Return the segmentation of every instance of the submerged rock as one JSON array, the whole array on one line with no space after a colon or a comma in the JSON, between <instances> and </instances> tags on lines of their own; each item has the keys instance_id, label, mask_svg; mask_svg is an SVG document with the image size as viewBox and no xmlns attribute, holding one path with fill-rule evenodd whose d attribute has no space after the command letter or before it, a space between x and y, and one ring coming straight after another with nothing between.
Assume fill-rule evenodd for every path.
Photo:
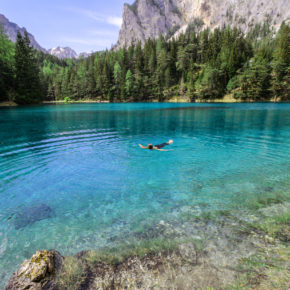
<instances>
[{"instance_id":1,"label":"submerged rock","mask_svg":"<svg viewBox=\"0 0 290 290\"><path fill-rule=\"evenodd\" d=\"M44 204L39 204L24 208L19 212L17 213L15 217L14 222L15 229L19 229L32 224L38 221L49 218L53 217L54 215L53 211L48 205Z\"/></svg>"},{"instance_id":2,"label":"submerged rock","mask_svg":"<svg viewBox=\"0 0 290 290\"><path fill-rule=\"evenodd\" d=\"M5 287L5 290L28 289L32 290L45 289L49 290L56 289L56 283L55 279L56 275L60 269L63 261L63 258L58 251L51 251L43 250L35 253L30 260L25 260L18 271L14 273Z\"/></svg>"}]
</instances>

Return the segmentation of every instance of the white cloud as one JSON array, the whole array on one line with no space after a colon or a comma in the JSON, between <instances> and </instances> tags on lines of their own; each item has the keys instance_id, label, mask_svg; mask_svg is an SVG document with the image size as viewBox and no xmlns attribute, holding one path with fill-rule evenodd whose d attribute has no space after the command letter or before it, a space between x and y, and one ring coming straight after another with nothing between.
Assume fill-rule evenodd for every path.
<instances>
[{"instance_id":1,"label":"white cloud","mask_svg":"<svg viewBox=\"0 0 290 290\"><path fill-rule=\"evenodd\" d=\"M107 23L114 25L118 27L121 27L122 23L122 18L120 17L114 17L110 16L106 19L107 21Z\"/></svg>"},{"instance_id":2,"label":"white cloud","mask_svg":"<svg viewBox=\"0 0 290 290\"><path fill-rule=\"evenodd\" d=\"M84 51L99 50L107 48L110 49L116 42L118 38L118 33L120 28L122 24L122 18L115 15L106 14L102 14L91 9L84 9L73 6L67 7L62 6L61 10L64 10L70 14L74 14L74 19L80 21L83 25L74 30L71 30L69 36L68 34L61 36L58 40L54 39L59 45L64 46L68 46L73 47L76 51L80 52Z\"/></svg>"},{"instance_id":3,"label":"white cloud","mask_svg":"<svg viewBox=\"0 0 290 290\"><path fill-rule=\"evenodd\" d=\"M77 13L94 20L97 22L110 24L119 27L121 27L122 23L122 19L121 17L111 16L105 16L101 14L91 10L85 9L81 9L73 7L67 7L67 10Z\"/></svg>"},{"instance_id":4,"label":"white cloud","mask_svg":"<svg viewBox=\"0 0 290 290\"><path fill-rule=\"evenodd\" d=\"M104 18L99 14L93 11L89 10L82 9L78 10L76 9L75 11L80 13L81 14L98 22L104 22Z\"/></svg>"}]
</instances>

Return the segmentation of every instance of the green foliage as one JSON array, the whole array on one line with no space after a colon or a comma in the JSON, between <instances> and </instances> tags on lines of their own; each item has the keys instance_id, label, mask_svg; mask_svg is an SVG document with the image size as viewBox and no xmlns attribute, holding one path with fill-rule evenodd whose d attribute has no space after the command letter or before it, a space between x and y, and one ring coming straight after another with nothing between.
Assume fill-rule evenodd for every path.
<instances>
[{"instance_id":1,"label":"green foliage","mask_svg":"<svg viewBox=\"0 0 290 290\"><path fill-rule=\"evenodd\" d=\"M274 97L285 101L289 100L290 75L289 50L289 25L283 24L275 39L268 23L258 25L245 36L239 30L228 27L221 29L216 29L212 32L208 29L199 32L204 23L196 18L185 33L170 41L162 36L157 40L148 39L142 48L141 43L137 43L125 49L97 52L89 57L78 60L60 60L54 57L32 49L27 36L18 35L16 46L10 42L0 28L0 101L13 100L15 95L15 101L21 104L41 102L42 98L49 101L62 100L67 96L72 100L85 100L90 99L108 101L149 101L154 100L165 101L173 97L186 97L190 100L210 100L222 97L226 94L231 94L234 98L244 101L265 101ZM231 17L231 11L227 11L228 17ZM135 6L131 4L130 8L134 10Z\"/></svg>"},{"instance_id":2,"label":"green foliage","mask_svg":"<svg viewBox=\"0 0 290 290\"><path fill-rule=\"evenodd\" d=\"M66 103L72 102L71 101L70 97L65 97L64 100L65 104Z\"/></svg>"},{"instance_id":3,"label":"green foliage","mask_svg":"<svg viewBox=\"0 0 290 290\"><path fill-rule=\"evenodd\" d=\"M260 63L255 61L257 60L252 60L252 62L246 70L240 75L238 79L241 90L242 96L241 94L241 99L250 100L256 100L256 101L269 99L272 96L271 91L271 69L269 63Z\"/></svg>"},{"instance_id":4,"label":"green foliage","mask_svg":"<svg viewBox=\"0 0 290 290\"><path fill-rule=\"evenodd\" d=\"M16 44L15 49L15 60L16 82L16 95L15 102L21 104L26 104L37 103L41 100L42 96L41 83L40 84L39 70L33 49L30 46L30 41L27 32L24 33L24 38L18 31Z\"/></svg>"},{"instance_id":5,"label":"green foliage","mask_svg":"<svg viewBox=\"0 0 290 290\"><path fill-rule=\"evenodd\" d=\"M184 96L193 101L197 99L210 100L223 97L227 93L231 93L236 99L247 100L267 100L273 97L273 58L279 58L273 56L276 47L280 42L269 38L266 25L256 29L250 37L246 37L238 30L227 27L211 32L207 29L198 33L195 28L190 29L184 34L180 35L178 39L167 40L163 36L156 40L148 39L142 48L140 43L119 51L107 51L94 54L88 59L81 60L69 66L67 74L71 76L68 81L58 80L63 77L63 72L59 71L51 79L50 87L57 87L56 98L60 99L67 95L74 99L81 99L85 97L97 98L101 100L142 101L149 101L153 99L166 100L171 97ZM283 69L283 82L276 90L285 94L289 86L284 82L287 75ZM266 35L258 42L251 43L253 35ZM91 81L91 92L83 92L82 87L87 88L87 81L90 77ZM197 20L191 25L195 27L201 27L202 23ZM281 61L277 61L276 70L278 79L279 69ZM281 44L282 51L286 44ZM281 57L285 63L285 58Z\"/></svg>"},{"instance_id":6,"label":"green foliage","mask_svg":"<svg viewBox=\"0 0 290 290\"><path fill-rule=\"evenodd\" d=\"M274 53L273 80L273 85L275 96L281 96L283 100L289 100L290 75L290 58L289 54L290 40L290 28L288 25L282 24L282 26L277 37L277 42Z\"/></svg>"},{"instance_id":7,"label":"green foliage","mask_svg":"<svg viewBox=\"0 0 290 290\"><path fill-rule=\"evenodd\" d=\"M130 97L132 93L133 83L133 78L132 74L130 70L128 70L126 74L126 79L125 86L126 96L129 98Z\"/></svg>"},{"instance_id":8,"label":"green foliage","mask_svg":"<svg viewBox=\"0 0 290 290\"><path fill-rule=\"evenodd\" d=\"M4 27L3 29L0 24L0 101L10 100L11 96L11 91L13 90L14 84L14 44L8 40L8 38L4 32Z\"/></svg>"},{"instance_id":9,"label":"green foliage","mask_svg":"<svg viewBox=\"0 0 290 290\"><path fill-rule=\"evenodd\" d=\"M79 288L84 281L85 279L85 267L83 263L79 260L73 257L66 257L63 264L61 271L57 278L57 285L58 285L60 289L68 290L73 289L79 289Z\"/></svg>"},{"instance_id":10,"label":"green foliage","mask_svg":"<svg viewBox=\"0 0 290 290\"><path fill-rule=\"evenodd\" d=\"M196 92L200 99L210 99L221 98L224 94L224 87L225 89L224 80L225 82L224 77L223 71L215 68L209 67L205 67L200 73L198 79L196 83Z\"/></svg>"}]
</instances>

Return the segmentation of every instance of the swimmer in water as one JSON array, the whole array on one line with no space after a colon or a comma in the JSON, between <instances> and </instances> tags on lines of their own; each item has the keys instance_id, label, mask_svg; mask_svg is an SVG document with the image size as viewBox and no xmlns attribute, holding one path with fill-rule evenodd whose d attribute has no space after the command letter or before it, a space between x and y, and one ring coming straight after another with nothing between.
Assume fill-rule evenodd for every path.
<instances>
[{"instance_id":1,"label":"swimmer in water","mask_svg":"<svg viewBox=\"0 0 290 290\"><path fill-rule=\"evenodd\" d=\"M169 151L161 148L163 148L168 145L172 144L173 142L173 140L169 140L168 142L156 145L154 145L151 143L146 146L144 146L141 144L138 145L143 149L157 150L160 151Z\"/></svg>"}]
</instances>

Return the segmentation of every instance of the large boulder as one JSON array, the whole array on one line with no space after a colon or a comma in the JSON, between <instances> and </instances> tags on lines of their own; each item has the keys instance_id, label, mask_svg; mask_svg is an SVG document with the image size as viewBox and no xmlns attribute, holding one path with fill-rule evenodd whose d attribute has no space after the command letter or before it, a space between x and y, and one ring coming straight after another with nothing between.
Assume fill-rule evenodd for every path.
<instances>
[{"instance_id":1,"label":"large boulder","mask_svg":"<svg viewBox=\"0 0 290 290\"><path fill-rule=\"evenodd\" d=\"M42 250L35 253L30 260L25 260L18 271L14 273L5 287L5 290L17 290L21 289L38 290L43 289L50 290L57 289L56 284L56 276L60 269L63 262L63 258L58 251L52 251Z\"/></svg>"}]
</instances>

